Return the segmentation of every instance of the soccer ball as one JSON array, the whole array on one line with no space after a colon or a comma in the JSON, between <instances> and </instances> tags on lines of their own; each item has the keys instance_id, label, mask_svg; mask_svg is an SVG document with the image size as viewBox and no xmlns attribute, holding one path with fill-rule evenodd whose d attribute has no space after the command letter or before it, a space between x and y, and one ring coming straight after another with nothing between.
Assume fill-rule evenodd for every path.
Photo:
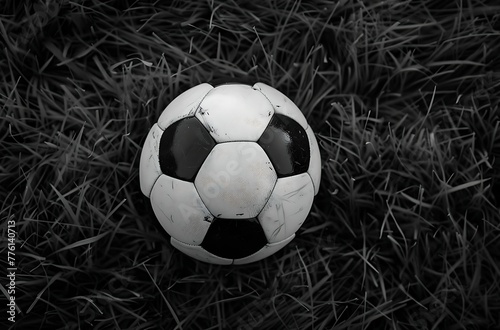
<instances>
[{"instance_id":1,"label":"soccer ball","mask_svg":"<svg viewBox=\"0 0 500 330\"><path fill-rule=\"evenodd\" d=\"M188 90L177 97L167 106L151 129L145 141L140 160L140 184L143 194L150 198L153 210L161 225L170 236L171 244L180 251L198 260L218 264L243 264L257 261L273 254L291 241L309 213L320 183L321 163L317 141L303 114L293 102L279 91L263 83L257 83L252 86L244 84L225 84L215 87L204 82Z\"/></svg>"}]
</instances>

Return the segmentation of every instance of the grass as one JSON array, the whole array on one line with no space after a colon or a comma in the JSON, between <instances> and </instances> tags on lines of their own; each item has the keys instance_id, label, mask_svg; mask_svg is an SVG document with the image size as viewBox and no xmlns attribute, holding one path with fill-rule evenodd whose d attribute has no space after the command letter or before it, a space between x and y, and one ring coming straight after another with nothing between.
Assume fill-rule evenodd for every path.
<instances>
[{"instance_id":1,"label":"grass","mask_svg":"<svg viewBox=\"0 0 500 330\"><path fill-rule=\"evenodd\" d=\"M27 329L91 328L110 329L482 329L500 327L500 110L500 7L493 1L272 1L176 1L166 4L132 1L9 1L3 2L0 17L0 173L1 263L7 269L7 220L16 221L16 323L7 322L8 314L2 312L1 322L10 328ZM217 266L194 261L172 248L157 225L148 201L139 191L138 160L146 134L166 105L177 95L195 84L222 79L269 83L289 96L302 109L320 142L323 164L322 185L309 217L291 244L266 260L243 266ZM3 276L2 298L7 295Z\"/></svg>"}]
</instances>

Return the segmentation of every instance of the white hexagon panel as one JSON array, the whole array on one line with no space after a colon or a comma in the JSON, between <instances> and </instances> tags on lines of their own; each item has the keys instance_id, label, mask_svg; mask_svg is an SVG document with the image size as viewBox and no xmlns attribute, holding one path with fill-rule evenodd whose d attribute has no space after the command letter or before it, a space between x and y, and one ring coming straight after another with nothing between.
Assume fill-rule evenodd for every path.
<instances>
[{"instance_id":1,"label":"white hexagon panel","mask_svg":"<svg viewBox=\"0 0 500 330\"><path fill-rule=\"evenodd\" d=\"M320 184L321 176L321 160L319 146L313 131L310 126L306 129L306 133L309 141L310 153L310 158L308 172L313 182L314 188L314 195L318 194Z\"/></svg>"},{"instance_id":2,"label":"white hexagon panel","mask_svg":"<svg viewBox=\"0 0 500 330\"><path fill-rule=\"evenodd\" d=\"M260 212L270 196L277 179L275 169L263 149L256 142L229 142L218 144L213 148L200 169L194 182L196 188L205 205L215 217L228 219L237 218L248 218L255 217Z\"/></svg>"},{"instance_id":3,"label":"white hexagon panel","mask_svg":"<svg viewBox=\"0 0 500 330\"><path fill-rule=\"evenodd\" d=\"M170 103L167 106L161 114L158 120L158 125L164 130L173 123L181 119L194 115L199 106L199 105L204 98L213 87L209 83L204 83L193 87L178 96Z\"/></svg>"},{"instance_id":4,"label":"white hexagon panel","mask_svg":"<svg viewBox=\"0 0 500 330\"><path fill-rule=\"evenodd\" d=\"M236 84L229 84L215 87L203 98L196 113L196 117L200 120L217 142L240 141L257 141L262 134L268 124L270 119L274 112L273 107L267 98L261 93L248 85Z\"/></svg>"},{"instance_id":5,"label":"white hexagon panel","mask_svg":"<svg viewBox=\"0 0 500 330\"><path fill-rule=\"evenodd\" d=\"M261 92L270 102L273 106L276 113L284 115L290 117L296 121L305 129L308 127L307 121L305 117L298 107L295 104L295 103L282 93L276 89L263 83L257 83L253 85L253 88Z\"/></svg>"},{"instance_id":6,"label":"white hexagon panel","mask_svg":"<svg viewBox=\"0 0 500 330\"><path fill-rule=\"evenodd\" d=\"M160 139L163 131L158 124L154 124L147 135L141 154L139 172L141 190L145 196L149 197L154 184L158 178L162 173L159 161L159 151Z\"/></svg>"},{"instance_id":7,"label":"white hexagon panel","mask_svg":"<svg viewBox=\"0 0 500 330\"><path fill-rule=\"evenodd\" d=\"M165 175L161 175L156 182L151 193L151 201L152 207L159 222L169 235L184 243L188 244L197 245L201 244L213 219L212 215L204 205L199 196L193 183L173 178Z\"/></svg>"},{"instance_id":8,"label":"white hexagon panel","mask_svg":"<svg viewBox=\"0 0 500 330\"><path fill-rule=\"evenodd\" d=\"M272 243L276 243L286 239L297 231L305 220L311 208L314 194L314 188L310 176L306 173L278 179L273 191L266 205L258 217L258 219L266 235L268 242Z\"/></svg>"}]
</instances>

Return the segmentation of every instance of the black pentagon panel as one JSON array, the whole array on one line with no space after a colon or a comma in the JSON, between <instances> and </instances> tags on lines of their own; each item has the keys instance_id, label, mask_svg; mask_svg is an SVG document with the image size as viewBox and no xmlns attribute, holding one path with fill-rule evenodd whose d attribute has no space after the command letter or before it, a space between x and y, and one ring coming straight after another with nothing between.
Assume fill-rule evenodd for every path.
<instances>
[{"instance_id":1,"label":"black pentagon panel","mask_svg":"<svg viewBox=\"0 0 500 330\"><path fill-rule=\"evenodd\" d=\"M189 117L180 120L172 124L163 132L160 143L159 150L159 161L162 172L167 175L175 178L192 182L204 161L216 143L200 121L195 117Z\"/></svg>"},{"instance_id":2,"label":"black pentagon panel","mask_svg":"<svg viewBox=\"0 0 500 330\"><path fill-rule=\"evenodd\" d=\"M256 218L242 219L231 219L215 218L212 222L201 245L204 249L211 253L220 257L231 259L237 259L246 257L258 251L268 243L264 232L259 222Z\"/></svg>"},{"instance_id":3,"label":"black pentagon panel","mask_svg":"<svg viewBox=\"0 0 500 330\"><path fill-rule=\"evenodd\" d=\"M299 123L287 116L279 114L274 114L268 126L265 130L260 138L257 142L265 151L272 163L277 173L278 177L285 177L307 172L310 159L310 149L308 139L306 132Z\"/></svg>"}]
</instances>

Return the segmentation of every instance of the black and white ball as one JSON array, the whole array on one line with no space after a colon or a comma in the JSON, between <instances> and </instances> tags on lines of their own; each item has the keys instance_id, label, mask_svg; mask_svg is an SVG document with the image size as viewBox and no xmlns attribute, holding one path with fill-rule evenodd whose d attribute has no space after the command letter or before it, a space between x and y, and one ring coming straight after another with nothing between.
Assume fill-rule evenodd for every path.
<instances>
[{"instance_id":1,"label":"black and white ball","mask_svg":"<svg viewBox=\"0 0 500 330\"><path fill-rule=\"evenodd\" d=\"M140 184L142 192L150 199L156 217L171 238L171 244L182 252L201 261L218 264L245 264L265 258L282 248L292 240L309 213L320 183L321 163L317 141L303 114L291 100L279 91L263 83L257 83L252 86L243 84L227 84L214 87L206 82L188 90L177 97L168 105L150 131L145 141L140 160Z\"/></svg>"}]
</instances>

